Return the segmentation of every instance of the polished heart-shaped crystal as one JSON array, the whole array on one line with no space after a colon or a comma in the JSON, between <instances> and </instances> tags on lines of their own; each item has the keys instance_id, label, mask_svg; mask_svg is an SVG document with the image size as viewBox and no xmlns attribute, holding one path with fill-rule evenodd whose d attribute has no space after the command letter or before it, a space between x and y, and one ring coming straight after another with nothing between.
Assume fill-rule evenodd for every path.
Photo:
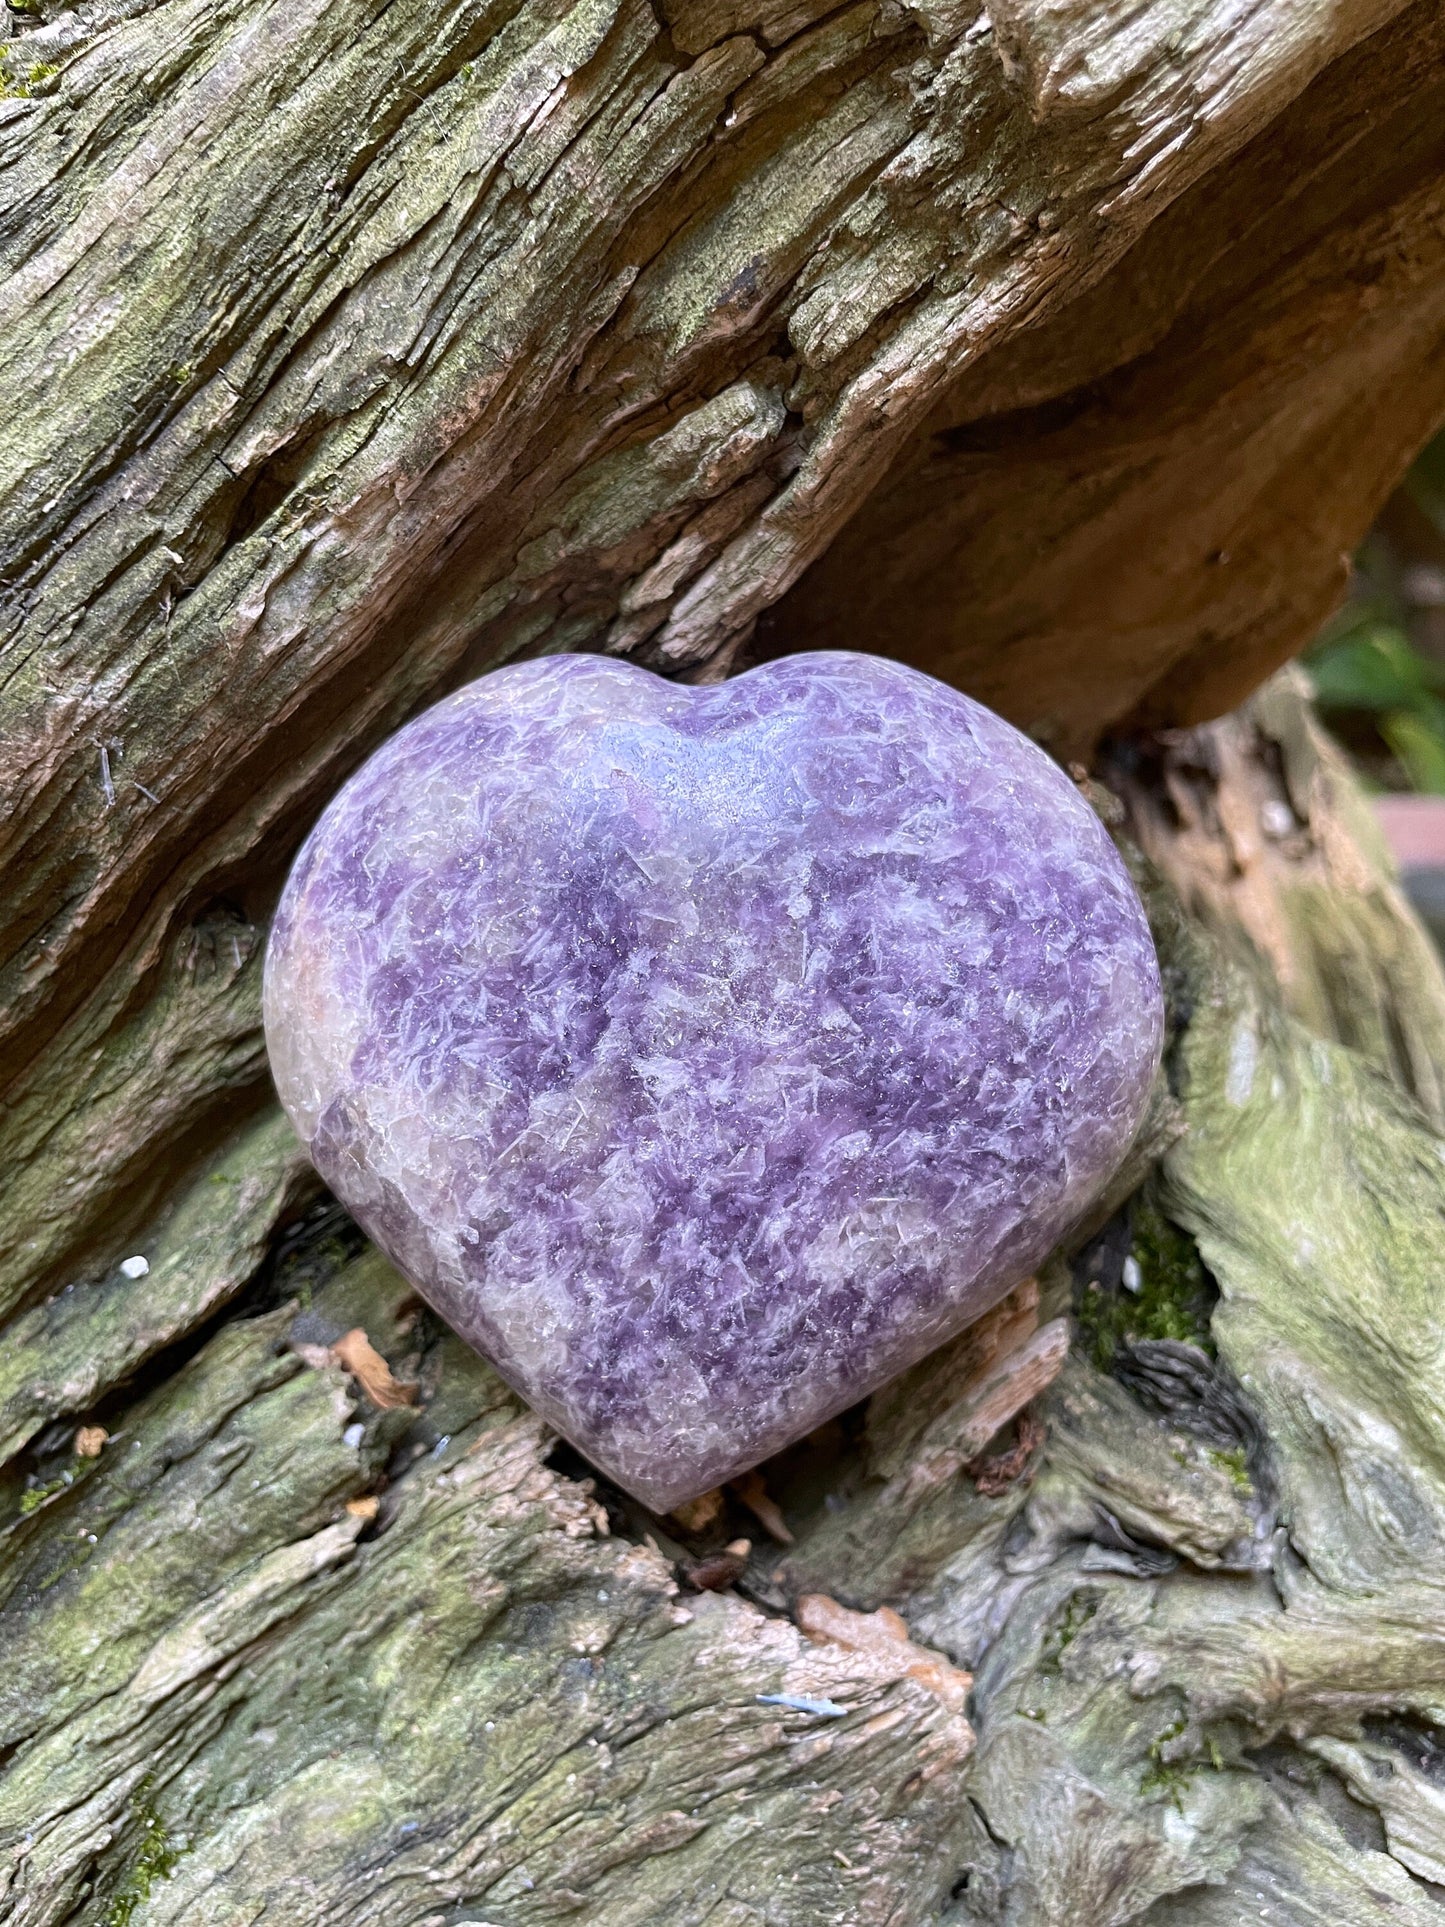
<instances>
[{"instance_id":1,"label":"polished heart-shaped crystal","mask_svg":"<svg viewBox=\"0 0 1445 1927\"><path fill-rule=\"evenodd\" d=\"M1115 1170L1139 1123L1161 1052L1162 1000L1154 947L1130 879L1099 821L1045 753L976 702L896 663L839 651L777 660L718 687L683 687L607 658L557 656L497 671L438 705L388 741L334 799L300 854L276 917L265 972L266 1035L280 1096L326 1182L438 1311L596 1465L655 1509L666 1509L760 1461L897 1373L978 1316L1034 1267Z\"/></svg>"}]
</instances>

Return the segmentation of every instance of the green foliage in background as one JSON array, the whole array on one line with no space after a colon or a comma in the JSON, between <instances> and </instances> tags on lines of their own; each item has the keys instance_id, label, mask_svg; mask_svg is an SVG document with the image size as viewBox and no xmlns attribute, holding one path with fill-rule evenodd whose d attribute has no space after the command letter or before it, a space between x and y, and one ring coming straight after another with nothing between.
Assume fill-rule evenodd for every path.
<instances>
[{"instance_id":1,"label":"green foliage in background","mask_svg":"<svg viewBox=\"0 0 1445 1927\"><path fill-rule=\"evenodd\" d=\"M1362 713L1371 719L1382 742L1392 752L1414 790L1445 795L1445 669L1420 654L1402 627L1349 605L1306 658L1319 704L1328 721L1332 714Z\"/></svg>"},{"instance_id":2,"label":"green foliage in background","mask_svg":"<svg viewBox=\"0 0 1445 1927\"><path fill-rule=\"evenodd\" d=\"M1419 600L1408 593L1413 564L1418 574L1419 556L1402 551L1401 541L1382 528L1368 537L1357 557L1350 599L1305 658L1324 717L1357 751L1373 739L1382 763L1395 763L1388 776L1419 792L1445 795L1445 661L1418 646ZM1442 433L1419 456L1401 487L1407 521L1418 535L1445 543L1445 437ZM1426 572L1442 573L1427 561Z\"/></svg>"}]
</instances>

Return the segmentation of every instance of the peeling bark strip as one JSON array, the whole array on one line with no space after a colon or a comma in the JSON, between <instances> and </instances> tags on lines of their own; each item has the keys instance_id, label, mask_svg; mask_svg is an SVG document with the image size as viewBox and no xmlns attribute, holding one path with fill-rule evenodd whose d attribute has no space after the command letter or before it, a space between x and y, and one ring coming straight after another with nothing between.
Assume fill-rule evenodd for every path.
<instances>
[{"instance_id":1,"label":"peeling bark strip","mask_svg":"<svg viewBox=\"0 0 1445 1927\"><path fill-rule=\"evenodd\" d=\"M1428 1926L1440 1915L1445 1415L1440 1392L1445 980L1367 833L1361 801L1285 679L1234 718L1120 748L1108 768L1145 870L1175 1008L1169 1083L1098 1221L980 1327L704 1513L658 1522L597 1489L317 1193L265 1091L256 989L278 877L317 808L380 735L457 680L518 653L589 647L706 678L763 649L836 641L912 654L1074 753L1129 715L1196 724L1299 642L1331 594L1332 567L1443 406L1445 24L1428 0L993 0L673 0L326 0L28 0L1 57L0 640L4 1243L0 1266L0 1920L21 1927L546 1927L576 1917L607 1927L984 1927Z\"/></svg>"}]
</instances>

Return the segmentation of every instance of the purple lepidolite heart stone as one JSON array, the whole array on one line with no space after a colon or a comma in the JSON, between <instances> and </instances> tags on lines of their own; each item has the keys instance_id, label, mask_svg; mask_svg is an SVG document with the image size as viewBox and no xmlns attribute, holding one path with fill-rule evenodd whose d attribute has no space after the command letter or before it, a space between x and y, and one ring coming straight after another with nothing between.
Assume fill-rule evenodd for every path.
<instances>
[{"instance_id":1,"label":"purple lepidolite heart stone","mask_svg":"<svg viewBox=\"0 0 1445 1927\"><path fill-rule=\"evenodd\" d=\"M297 860L277 916L266 965L266 1031L279 1094L325 1180L429 1300L558 1429L625 1488L662 1510L753 1465L897 1373L984 1311L1038 1262L1115 1168L1138 1126L1161 1051L1162 1001L1155 954L1139 901L1103 828L1055 764L1010 725L966 697L896 663L839 651L776 661L717 687L682 687L606 658L559 656L497 671L428 711L384 745L331 803Z\"/></svg>"}]
</instances>

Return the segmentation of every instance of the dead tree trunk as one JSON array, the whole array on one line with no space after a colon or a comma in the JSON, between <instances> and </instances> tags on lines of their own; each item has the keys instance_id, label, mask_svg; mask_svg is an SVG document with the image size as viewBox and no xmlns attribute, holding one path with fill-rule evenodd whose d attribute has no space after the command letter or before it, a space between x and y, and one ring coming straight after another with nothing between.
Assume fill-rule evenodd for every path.
<instances>
[{"instance_id":1,"label":"dead tree trunk","mask_svg":"<svg viewBox=\"0 0 1445 1927\"><path fill-rule=\"evenodd\" d=\"M1339 588L1343 556L1445 407L1445 15L1428 0L855 0L326 0L13 0L0 95L5 406L0 415L5 1250L0 1255L0 1919L30 1927L349 1927L1006 1922L1015 1927L1437 1924L1445 1855L1445 979L1374 846L1365 809L1288 673L1218 722L1305 640ZM1168 1070L1132 1163L1090 1224L984 1326L688 1523L654 1521L595 1485L319 1196L267 1091L258 1022L259 945L286 861L320 805L379 737L450 685L517 654L601 648L692 678L820 642L896 653L957 681L1092 770L1155 913L1172 999Z\"/></svg>"}]
</instances>

